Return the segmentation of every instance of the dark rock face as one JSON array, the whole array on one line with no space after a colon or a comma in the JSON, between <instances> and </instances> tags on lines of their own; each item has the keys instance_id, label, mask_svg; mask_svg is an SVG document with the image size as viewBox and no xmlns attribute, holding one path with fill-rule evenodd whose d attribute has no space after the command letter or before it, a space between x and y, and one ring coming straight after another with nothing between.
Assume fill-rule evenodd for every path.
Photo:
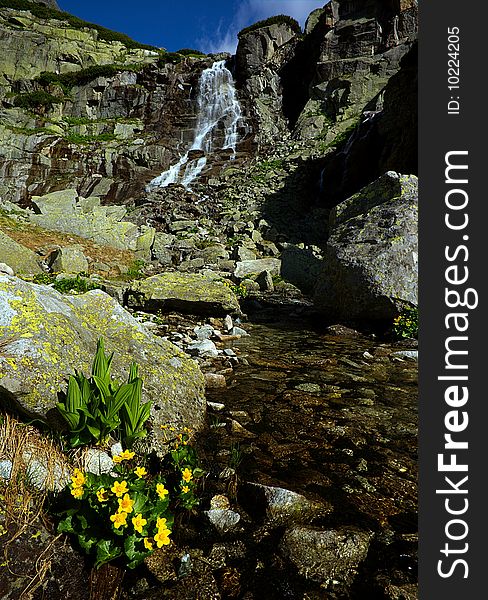
<instances>
[{"instance_id":1,"label":"dark rock face","mask_svg":"<svg viewBox=\"0 0 488 600\"><path fill-rule=\"evenodd\" d=\"M40 4L45 4L45 5L55 9L58 10L60 10L60 8L57 3L56 0L30 0L33 2Z\"/></svg>"},{"instance_id":2,"label":"dark rock face","mask_svg":"<svg viewBox=\"0 0 488 600\"><path fill-rule=\"evenodd\" d=\"M375 179L388 170L416 174L418 170L417 148L418 144L417 117L417 61L418 57L417 46L415 42L401 61L401 68L388 82L386 86L365 108L362 114L361 121L346 141L341 150L325 161L323 172L324 185L321 196L331 206Z\"/></svg>"},{"instance_id":3,"label":"dark rock face","mask_svg":"<svg viewBox=\"0 0 488 600\"><path fill-rule=\"evenodd\" d=\"M418 245L417 238L418 218L417 177L388 172L379 179L336 207L331 216L332 232L328 242L323 269L318 280L314 299L316 306L330 318L377 321L393 319L404 304L417 305L417 276Z\"/></svg>"}]
</instances>

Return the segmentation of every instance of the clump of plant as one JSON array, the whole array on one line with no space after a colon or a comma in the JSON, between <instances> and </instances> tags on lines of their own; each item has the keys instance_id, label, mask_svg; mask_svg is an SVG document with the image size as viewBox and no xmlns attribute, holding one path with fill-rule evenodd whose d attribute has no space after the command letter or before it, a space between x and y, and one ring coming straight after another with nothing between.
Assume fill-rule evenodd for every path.
<instances>
[{"instance_id":1,"label":"clump of plant","mask_svg":"<svg viewBox=\"0 0 488 600\"><path fill-rule=\"evenodd\" d=\"M127 383L121 384L111 378L111 368L113 353L108 357L105 353L102 337L97 344L97 349L92 368L92 374L89 379L82 373L77 371L69 377L68 387L64 401L57 404L57 408L69 427L67 439L71 448L93 443L97 444L104 443L112 433L117 433L124 444L130 448L135 440L146 435L144 425L150 414L150 402L142 403L142 380L138 375L138 366L133 362L130 367Z\"/></svg>"},{"instance_id":2,"label":"clump of plant","mask_svg":"<svg viewBox=\"0 0 488 600\"><path fill-rule=\"evenodd\" d=\"M50 72L43 72L37 77L37 81L44 86L53 84L58 85L66 92L69 92L73 87L87 84L99 77L112 77L118 73L126 71L137 72L141 70L146 65L138 64L107 64L105 65L95 65L76 71L61 74Z\"/></svg>"},{"instance_id":3,"label":"clump of plant","mask_svg":"<svg viewBox=\"0 0 488 600\"><path fill-rule=\"evenodd\" d=\"M96 568L119 557L128 568L133 569L157 548L169 545L173 522L173 516L169 509L170 493L166 486L166 479L159 474L151 478L146 469L135 460L135 453L126 450L114 458L115 465L112 473L97 475L75 469L70 483L65 490L61 499L63 506L57 513L62 517L58 525L58 531L74 535L83 551L94 559Z\"/></svg>"},{"instance_id":4,"label":"clump of plant","mask_svg":"<svg viewBox=\"0 0 488 600\"><path fill-rule=\"evenodd\" d=\"M197 495L197 481L204 473L198 466L197 454L191 443L191 431L186 427L182 433L176 433L175 427L162 427L170 434L170 451L163 463L163 472L152 475L136 457L135 453L126 449L113 458L115 465L111 473L98 475L75 469L71 479L61 496L57 513L61 518L57 531L75 535L82 550L94 559L96 568L117 558L132 570L157 548L169 545L174 522L174 513L180 509L192 510L199 502Z\"/></svg>"},{"instance_id":5,"label":"clump of plant","mask_svg":"<svg viewBox=\"0 0 488 600\"><path fill-rule=\"evenodd\" d=\"M14 100L14 105L17 107L27 109L37 109L41 107L47 108L51 108L54 104L62 102L62 99L42 90L38 90L32 92L22 93L17 95Z\"/></svg>"},{"instance_id":6,"label":"clump of plant","mask_svg":"<svg viewBox=\"0 0 488 600\"><path fill-rule=\"evenodd\" d=\"M197 57L204 56L206 54L198 50L187 48L183 48L179 50L175 53L180 54L186 56L193 56Z\"/></svg>"},{"instance_id":7,"label":"clump of plant","mask_svg":"<svg viewBox=\"0 0 488 600\"><path fill-rule=\"evenodd\" d=\"M261 28L269 26L275 24L285 24L289 26L294 32L300 35L302 32L301 27L297 20L290 16L286 15L277 15L255 23L243 29L238 33L238 37L240 38L246 34Z\"/></svg>"},{"instance_id":8,"label":"clump of plant","mask_svg":"<svg viewBox=\"0 0 488 600\"><path fill-rule=\"evenodd\" d=\"M227 287L239 298L245 298L247 297L249 293L247 288L243 283L235 284L228 280L223 280L223 284Z\"/></svg>"},{"instance_id":9,"label":"clump of plant","mask_svg":"<svg viewBox=\"0 0 488 600\"><path fill-rule=\"evenodd\" d=\"M157 64L161 67L168 63L173 64L178 64L184 60L184 56L179 53L175 52L161 52Z\"/></svg>"},{"instance_id":10,"label":"clump of plant","mask_svg":"<svg viewBox=\"0 0 488 600\"><path fill-rule=\"evenodd\" d=\"M418 337L418 308L410 306L405 306L399 315L394 319L393 326L393 330L394 334L397 339L414 338Z\"/></svg>"},{"instance_id":11,"label":"clump of plant","mask_svg":"<svg viewBox=\"0 0 488 600\"><path fill-rule=\"evenodd\" d=\"M36 275L32 279L33 283L46 285L50 285L60 293L69 294L82 294L95 289L99 289L100 285L94 281L91 280L81 273L76 275L76 277L65 277L58 279L57 278L56 274L48 273L41 273Z\"/></svg>"}]
</instances>

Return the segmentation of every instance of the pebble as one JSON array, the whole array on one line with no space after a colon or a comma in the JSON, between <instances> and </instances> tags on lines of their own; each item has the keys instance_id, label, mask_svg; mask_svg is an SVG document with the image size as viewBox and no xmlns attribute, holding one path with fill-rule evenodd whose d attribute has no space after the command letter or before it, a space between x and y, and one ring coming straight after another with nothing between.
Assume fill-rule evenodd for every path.
<instances>
[{"instance_id":1,"label":"pebble","mask_svg":"<svg viewBox=\"0 0 488 600\"><path fill-rule=\"evenodd\" d=\"M237 528L241 518L238 512L228 509L211 509L205 512L210 522L221 535L231 532Z\"/></svg>"},{"instance_id":2,"label":"pebble","mask_svg":"<svg viewBox=\"0 0 488 600\"><path fill-rule=\"evenodd\" d=\"M219 353L215 345L212 341L207 339L208 340L203 340L194 342L188 346L188 352L192 355L196 355L201 357L205 357L216 358L219 354Z\"/></svg>"},{"instance_id":3,"label":"pebble","mask_svg":"<svg viewBox=\"0 0 488 600\"><path fill-rule=\"evenodd\" d=\"M207 401L207 407L211 410L218 412L220 412L224 410L225 409L225 405L221 403L211 402L212 401Z\"/></svg>"},{"instance_id":4,"label":"pebble","mask_svg":"<svg viewBox=\"0 0 488 600\"><path fill-rule=\"evenodd\" d=\"M10 480L13 465L11 461L9 460L1 460L0 463L0 478L2 478L6 480Z\"/></svg>"},{"instance_id":5,"label":"pebble","mask_svg":"<svg viewBox=\"0 0 488 600\"><path fill-rule=\"evenodd\" d=\"M231 331L231 335L233 336L237 336L244 337L251 335L248 332L241 328L236 326L234 326Z\"/></svg>"},{"instance_id":6,"label":"pebble","mask_svg":"<svg viewBox=\"0 0 488 600\"><path fill-rule=\"evenodd\" d=\"M198 340L202 341L205 340L209 340L214 334L214 328L210 325L204 325L202 326L196 326L193 331L196 335Z\"/></svg>"},{"instance_id":7,"label":"pebble","mask_svg":"<svg viewBox=\"0 0 488 600\"><path fill-rule=\"evenodd\" d=\"M204 375L205 379L205 384L207 388L226 388L226 380L224 376L219 374L213 373L207 373Z\"/></svg>"},{"instance_id":8,"label":"pebble","mask_svg":"<svg viewBox=\"0 0 488 600\"><path fill-rule=\"evenodd\" d=\"M85 470L96 475L100 475L105 473L109 473L112 471L114 464L112 458L105 452L91 447L86 453L84 461Z\"/></svg>"}]
</instances>

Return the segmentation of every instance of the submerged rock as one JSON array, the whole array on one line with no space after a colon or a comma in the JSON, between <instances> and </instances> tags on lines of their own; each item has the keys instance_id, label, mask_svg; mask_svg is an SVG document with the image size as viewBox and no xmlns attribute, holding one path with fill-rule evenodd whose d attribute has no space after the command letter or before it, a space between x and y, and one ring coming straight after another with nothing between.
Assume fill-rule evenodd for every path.
<instances>
[{"instance_id":1,"label":"submerged rock","mask_svg":"<svg viewBox=\"0 0 488 600\"><path fill-rule=\"evenodd\" d=\"M205 408L203 393L204 379L196 364L172 344L154 336L108 295L99 290L76 296L64 296L48 286L39 286L5 275L0 275L0 336L5 342L5 351L0 356L0 403L17 409L33 417L55 423L59 421L56 406L59 391L65 390L67 377L76 369L89 376L98 338L103 336L107 352L114 351L113 374L120 380L126 380L131 362L136 361L144 384L143 391L144 401L152 400L153 441L164 441L159 426L166 423L183 424L199 429L203 423Z\"/></svg>"},{"instance_id":2,"label":"submerged rock","mask_svg":"<svg viewBox=\"0 0 488 600\"><path fill-rule=\"evenodd\" d=\"M417 305L418 267L418 184L416 176L389 172L335 208L331 216L332 231L328 241L327 250L315 292L315 306L330 318L374 320L392 320L405 304Z\"/></svg>"},{"instance_id":3,"label":"submerged rock","mask_svg":"<svg viewBox=\"0 0 488 600\"><path fill-rule=\"evenodd\" d=\"M283 555L288 558L303 577L325 583L335 581L349 585L355 578L359 565L367 556L372 535L371 533L354 528L339 528L322 531L305 527L297 527L287 531L281 541L280 548Z\"/></svg>"}]
</instances>

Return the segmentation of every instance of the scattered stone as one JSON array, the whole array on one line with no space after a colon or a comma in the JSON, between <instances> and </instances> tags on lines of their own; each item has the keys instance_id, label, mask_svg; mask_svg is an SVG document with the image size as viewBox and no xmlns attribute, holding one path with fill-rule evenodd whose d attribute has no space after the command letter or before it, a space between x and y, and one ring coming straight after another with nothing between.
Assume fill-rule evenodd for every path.
<instances>
[{"instance_id":1,"label":"scattered stone","mask_svg":"<svg viewBox=\"0 0 488 600\"><path fill-rule=\"evenodd\" d=\"M212 497L210 503L210 507L212 510L217 509L225 510L230 509L230 502L228 498L224 495L219 494Z\"/></svg>"},{"instance_id":2,"label":"scattered stone","mask_svg":"<svg viewBox=\"0 0 488 600\"><path fill-rule=\"evenodd\" d=\"M262 271L258 276L255 281L259 286L260 290L264 292L274 292L274 287L273 280L270 271Z\"/></svg>"},{"instance_id":3,"label":"scattered stone","mask_svg":"<svg viewBox=\"0 0 488 600\"><path fill-rule=\"evenodd\" d=\"M237 326L234 326L231 331L231 335L233 336L244 337L250 336L250 334L243 329Z\"/></svg>"},{"instance_id":4,"label":"scattered stone","mask_svg":"<svg viewBox=\"0 0 488 600\"><path fill-rule=\"evenodd\" d=\"M47 456L37 457L35 451L25 450L22 454L22 459L26 466L26 476L30 484L38 490L59 492L66 486L69 481L70 475L70 470L67 463L63 463L59 457L54 458Z\"/></svg>"},{"instance_id":5,"label":"scattered stone","mask_svg":"<svg viewBox=\"0 0 488 600\"><path fill-rule=\"evenodd\" d=\"M204 325L202 326L197 326L194 328L194 332L196 335L198 340L202 341L203 340L211 339L211 338L214 334L214 328L210 325Z\"/></svg>"},{"instance_id":6,"label":"scattered stone","mask_svg":"<svg viewBox=\"0 0 488 600\"><path fill-rule=\"evenodd\" d=\"M223 350L224 355L228 356L229 357L236 357L236 353L231 349L227 348Z\"/></svg>"},{"instance_id":7,"label":"scattered stone","mask_svg":"<svg viewBox=\"0 0 488 600\"><path fill-rule=\"evenodd\" d=\"M234 276L240 279L242 279L249 275L261 273L263 271L269 271L270 274L275 275L280 275L281 269L281 260L274 258L263 258L265 259L248 260L237 262L235 271L234 272Z\"/></svg>"},{"instance_id":8,"label":"scattered stone","mask_svg":"<svg viewBox=\"0 0 488 600\"><path fill-rule=\"evenodd\" d=\"M230 315L226 315L223 322L225 330L228 332L232 330L233 326L233 321L231 316Z\"/></svg>"},{"instance_id":9,"label":"scattered stone","mask_svg":"<svg viewBox=\"0 0 488 600\"><path fill-rule=\"evenodd\" d=\"M286 532L280 544L280 549L283 555L289 559L303 577L325 583L334 580L347 584L351 584L357 573L358 567L366 557L373 534L356 528L346 527L321 531L307 527L296 527Z\"/></svg>"},{"instance_id":10,"label":"scattered stone","mask_svg":"<svg viewBox=\"0 0 488 600\"><path fill-rule=\"evenodd\" d=\"M255 483L248 483L243 486L239 498L250 514L265 515L266 520L277 526L310 524L315 520L331 513L333 509L330 504L312 501L302 495L280 487L269 486Z\"/></svg>"},{"instance_id":11,"label":"scattered stone","mask_svg":"<svg viewBox=\"0 0 488 600\"><path fill-rule=\"evenodd\" d=\"M320 393L321 391L321 387L319 384L311 383L307 383L302 383L295 386L295 389L301 391L309 393Z\"/></svg>"},{"instance_id":12,"label":"scattered stone","mask_svg":"<svg viewBox=\"0 0 488 600\"><path fill-rule=\"evenodd\" d=\"M241 519L240 515L235 511L228 509L211 509L205 512L211 524L212 524L221 536L235 531Z\"/></svg>"},{"instance_id":13,"label":"scattered stone","mask_svg":"<svg viewBox=\"0 0 488 600\"><path fill-rule=\"evenodd\" d=\"M31 250L18 243L1 231L0 232L0 262L6 265L16 274L23 274L25 275L43 273L42 269L39 263L39 257Z\"/></svg>"},{"instance_id":14,"label":"scattered stone","mask_svg":"<svg viewBox=\"0 0 488 600\"><path fill-rule=\"evenodd\" d=\"M216 412L220 412L224 410L225 409L225 405L221 403L211 402L212 401L207 401L207 407L211 410Z\"/></svg>"},{"instance_id":15,"label":"scattered stone","mask_svg":"<svg viewBox=\"0 0 488 600\"><path fill-rule=\"evenodd\" d=\"M4 263L0 263L0 273L2 273L13 276L14 274L14 272L12 268L6 264Z\"/></svg>"},{"instance_id":16,"label":"scattered stone","mask_svg":"<svg viewBox=\"0 0 488 600\"><path fill-rule=\"evenodd\" d=\"M85 470L96 475L100 475L104 473L110 473L114 467L114 463L111 457L104 451L94 448L89 448L85 455L84 462Z\"/></svg>"},{"instance_id":17,"label":"scattered stone","mask_svg":"<svg viewBox=\"0 0 488 600\"><path fill-rule=\"evenodd\" d=\"M194 356L207 357L212 358L216 358L219 354L219 353L215 345L212 341L207 339L208 340L197 341L190 344L187 349L190 354Z\"/></svg>"},{"instance_id":18,"label":"scattered stone","mask_svg":"<svg viewBox=\"0 0 488 600\"><path fill-rule=\"evenodd\" d=\"M206 388L211 389L222 388L226 388L226 380L224 376L220 374L212 373L204 373Z\"/></svg>"},{"instance_id":19,"label":"scattered stone","mask_svg":"<svg viewBox=\"0 0 488 600\"><path fill-rule=\"evenodd\" d=\"M392 357L400 359L406 359L416 361L418 360L418 350L402 350L400 351L396 351L391 354Z\"/></svg>"},{"instance_id":20,"label":"scattered stone","mask_svg":"<svg viewBox=\"0 0 488 600\"><path fill-rule=\"evenodd\" d=\"M56 273L69 273L76 274L88 271L88 261L83 251L82 245L74 245L67 247L59 248L52 253L49 258L49 265L52 271Z\"/></svg>"},{"instance_id":21,"label":"scattered stone","mask_svg":"<svg viewBox=\"0 0 488 600\"><path fill-rule=\"evenodd\" d=\"M352 337L360 337L360 333L353 329L339 324L329 326L324 330L327 334L335 336Z\"/></svg>"},{"instance_id":22,"label":"scattered stone","mask_svg":"<svg viewBox=\"0 0 488 600\"><path fill-rule=\"evenodd\" d=\"M121 443L119 442L117 442L111 446L111 452L112 456L120 455L123 451L123 448Z\"/></svg>"},{"instance_id":23,"label":"scattered stone","mask_svg":"<svg viewBox=\"0 0 488 600\"><path fill-rule=\"evenodd\" d=\"M0 478L2 478L6 480L10 480L13 465L12 461L8 460L1 460L0 463Z\"/></svg>"}]
</instances>

